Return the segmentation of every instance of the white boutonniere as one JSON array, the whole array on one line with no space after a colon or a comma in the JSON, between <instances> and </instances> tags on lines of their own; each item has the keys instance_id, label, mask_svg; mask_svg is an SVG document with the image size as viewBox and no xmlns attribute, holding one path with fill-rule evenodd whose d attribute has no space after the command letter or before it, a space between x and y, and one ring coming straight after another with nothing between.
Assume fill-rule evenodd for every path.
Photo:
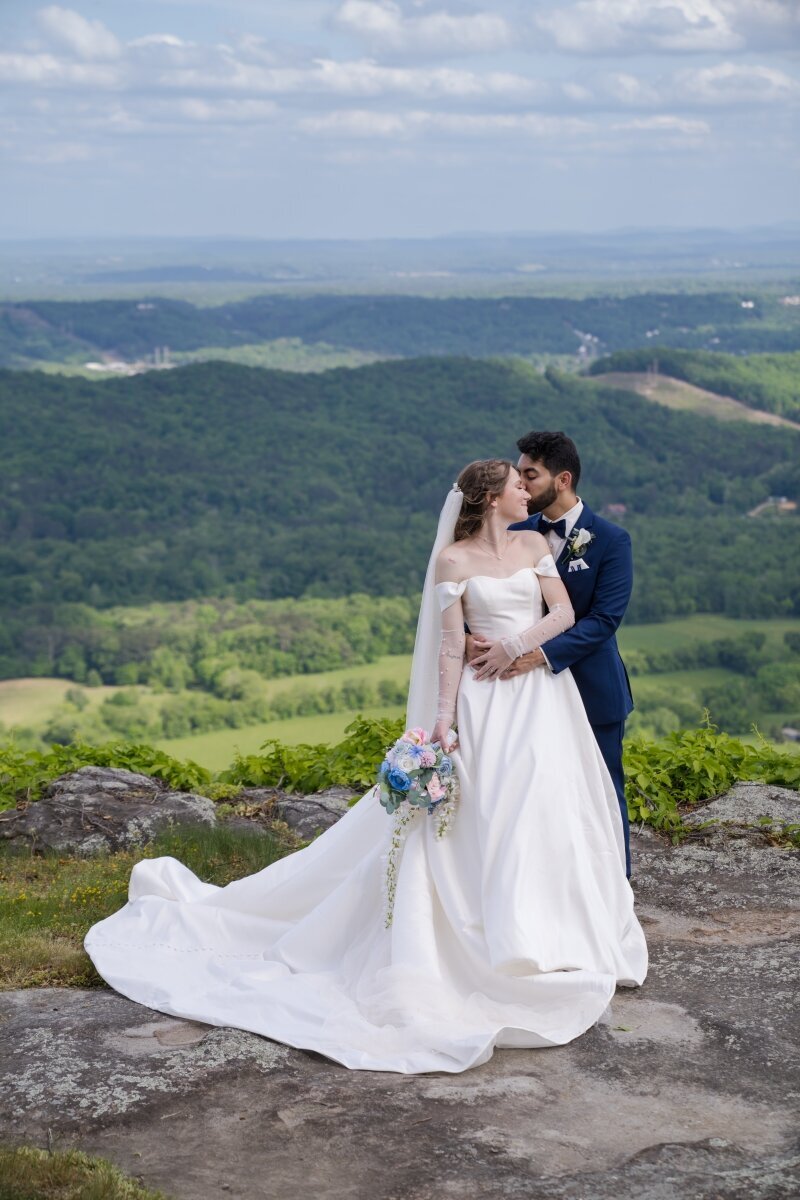
<instances>
[{"instance_id":1,"label":"white boutonniere","mask_svg":"<svg viewBox=\"0 0 800 1200\"><path fill-rule=\"evenodd\" d=\"M568 559L578 558L583 556L591 543L595 538L595 534L587 529L583 528L574 530L570 536L567 543L569 548Z\"/></svg>"}]
</instances>

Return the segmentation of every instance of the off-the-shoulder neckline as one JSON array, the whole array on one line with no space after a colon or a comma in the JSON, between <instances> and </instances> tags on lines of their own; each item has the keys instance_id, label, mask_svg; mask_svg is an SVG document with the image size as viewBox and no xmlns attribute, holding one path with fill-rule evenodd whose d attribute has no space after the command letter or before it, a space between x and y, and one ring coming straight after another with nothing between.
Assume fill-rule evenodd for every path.
<instances>
[{"instance_id":1,"label":"off-the-shoulder neckline","mask_svg":"<svg viewBox=\"0 0 800 1200\"><path fill-rule=\"evenodd\" d=\"M552 554L542 556L537 564L521 568L507 576L499 576L483 575L479 574L470 576L460 581L443 581L435 586L437 587L450 585L453 586L458 586L462 583L466 583L473 579L477 579L508 580L525 571L531 570L535 571L537 566L547 558L553 558Z\"/></svg>"}]
</instances>

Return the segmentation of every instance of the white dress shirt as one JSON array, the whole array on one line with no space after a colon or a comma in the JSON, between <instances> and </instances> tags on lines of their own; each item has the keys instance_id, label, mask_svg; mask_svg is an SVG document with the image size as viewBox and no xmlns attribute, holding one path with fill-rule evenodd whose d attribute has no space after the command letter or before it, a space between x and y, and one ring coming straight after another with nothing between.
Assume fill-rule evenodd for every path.
<instances>
[{"instance_id":1,"label":"white dress shirt","mask_svg":"<svg viewBox=\"0 0 800 1200\"><path fill-rule=\"evenodd\" d=\"M555 561L557 562L564 548L569 537L578 521L584 506L582 500L578 497L576 504L562 515L565 522L565 534L563 538L556 535L552 530L544 536L550 547ZM547 657L544 647L540 647L548 668L552 671L552 667Z\"/></svg>"},{"instance_id":2,"label":"white dress shirt","mask_svg":"<svg viewBox=\"0 0 800 1200\"><path fill-rule=\"evenodd\" d=\"M584 506L582 500L578 498L576 504L559 518L565 520L565 537L558 537L552 530L544 536L550 547L556 563L563 550L567 540L578 521Z\"/></svg>"}]
</instances>

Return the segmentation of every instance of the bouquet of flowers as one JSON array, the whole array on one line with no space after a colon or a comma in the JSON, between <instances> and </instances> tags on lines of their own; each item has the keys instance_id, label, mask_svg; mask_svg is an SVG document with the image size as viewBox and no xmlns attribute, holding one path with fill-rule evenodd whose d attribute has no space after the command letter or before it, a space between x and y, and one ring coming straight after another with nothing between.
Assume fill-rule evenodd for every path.
<instances>
[{"instance_id":1,"label":"bouquet of flowers","mask_svg":"<svg viewBox=\"0 0 800 1200\"><path fill-rule=\"evenodd\" d=\"M431 815L436 808L454 795L457 783L453 770L452 761L438 744L431 744L424 729L414 728L406 731L388 751L379 769L378 780L381 803L391 815L404 803L410 806L426 807Z\"/></svg>"},{"instance_id":2,"label":"bouquet of flowers","mask_svg":"<svg viewBox=\"0 0 800 1200\"><path fill-rule=\"evenodd\" d=\"M427 731L418 727L407 730L387 752L379 768L377 785L381 804L395 820L389 851L384 857L386 872L385 882L386 926L391 925L398 867L403 845L411 821L423 810L436 817L436 836L441 839L450 827L459 795L458 780L452 760L438 743L430 743Z\"/></svg>"}]
</instances>

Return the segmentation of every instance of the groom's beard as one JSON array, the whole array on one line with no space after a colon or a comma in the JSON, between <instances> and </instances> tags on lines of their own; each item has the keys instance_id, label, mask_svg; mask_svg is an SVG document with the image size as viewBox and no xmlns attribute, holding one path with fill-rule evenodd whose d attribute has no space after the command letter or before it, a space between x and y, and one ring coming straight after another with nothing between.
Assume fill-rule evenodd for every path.
<instances>
[{"instance_id":1,"label":"groom's beard","mask_svg":"<svg viewBox=\"0 0 800 1200\"><path fill-rule=\"evenodd\" d=\"M535 515L542 512L548 507L555 502L558 494L554 482L547 491L534 499L530 497L528 503L528 511L529 515Z\"/></svg>"}]
</instances>

